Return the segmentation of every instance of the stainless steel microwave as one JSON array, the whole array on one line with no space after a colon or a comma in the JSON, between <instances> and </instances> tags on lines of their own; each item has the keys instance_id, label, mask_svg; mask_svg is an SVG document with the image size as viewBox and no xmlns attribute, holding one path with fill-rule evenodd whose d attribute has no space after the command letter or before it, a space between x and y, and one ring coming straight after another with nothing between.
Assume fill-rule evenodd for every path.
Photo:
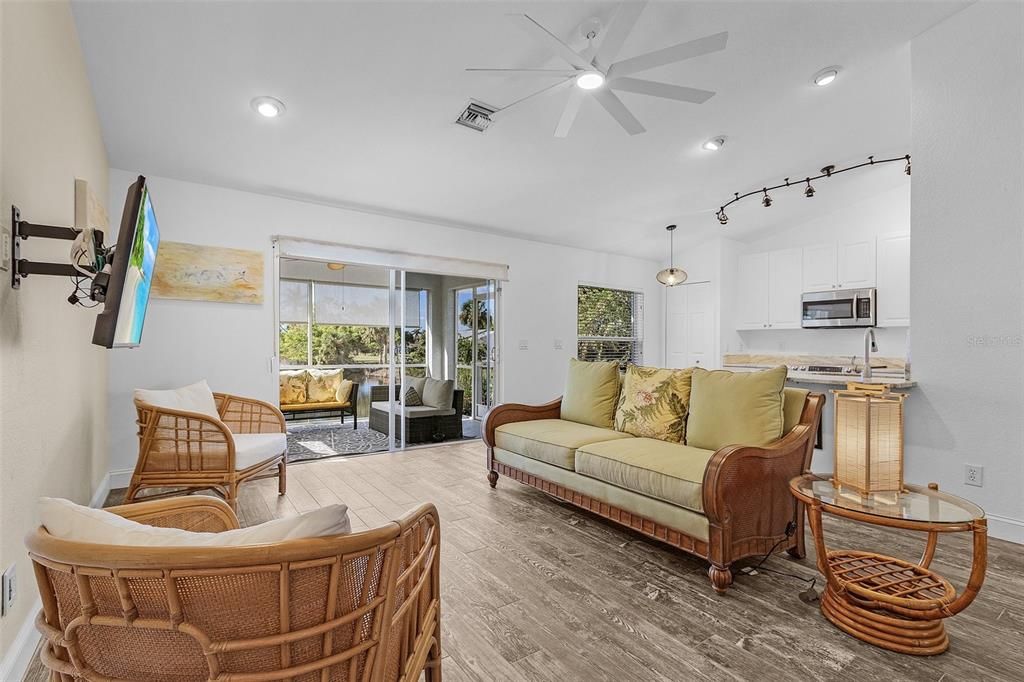
<instances>
[{"instance_id":1,"label":"stainless steel microwave","mask_svg":"<svg viewBox=\"0 0 1024 682\"><path fill-rule=\"evenodd\" d=\"M804 293L802 297L802 328L812 328L873 327L876 323L876 288L863 288Z\"/></svg>"}]
</instances>

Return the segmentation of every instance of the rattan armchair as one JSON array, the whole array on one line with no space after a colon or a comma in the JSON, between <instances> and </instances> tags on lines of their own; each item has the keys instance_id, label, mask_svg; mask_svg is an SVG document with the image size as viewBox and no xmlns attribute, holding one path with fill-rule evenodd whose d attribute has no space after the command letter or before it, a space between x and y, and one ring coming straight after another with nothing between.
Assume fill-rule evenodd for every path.
<instances>
[{"instance_id":1,"label":"rattan armchair","mask_svg":"<svg viewBox=\"0 0 1024 682\"><path fill-rule=\"evenodd\" d=\"M139 455L124 502L133 502L142 489L155 487L165 489L145 498L160 497L191 489L211 489L221 494L232 508L236 507L238 486L242 481L275 476L279 477L279 494L286 493L286 445L274 446L268 451L264 443L254 442L251 436L258 434L285 434L285 420L280 410L275 406L259 400L221 393L213 393L220 420L201 413L182 411L156 406L135 398L139 444Z\"/></svg>"},{"instance_id":2,"label":"rattan armchair","mask_svg":"<svg viewBox=\"0 0 1024 682\"><path fill-rule=\"evenodd\" d=\"M36 625L45 638L39 655L53 682L129 680L143 682L218 680L240 682L279 680L308 681L414 682L424 672L428 682L441 681L440 647L439 520L435 507L426 504L385 526L359 533L239 547L136 547L97 545L57 539L40 527L26 539L43 603ZM216 532L238 527L235 515L223 501L206 495L111 507L112 512L150 525Z\"/></svg>"}]
</instances>

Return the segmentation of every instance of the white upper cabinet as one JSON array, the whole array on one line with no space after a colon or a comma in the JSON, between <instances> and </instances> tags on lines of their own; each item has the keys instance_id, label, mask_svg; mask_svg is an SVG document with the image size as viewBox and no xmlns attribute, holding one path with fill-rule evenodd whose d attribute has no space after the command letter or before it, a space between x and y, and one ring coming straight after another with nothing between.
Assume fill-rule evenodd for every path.
<instances>
[{"instance_id":1,"label":"white upper cabinet","mask_svg":"<svg viewBox=\"0 0 1024 682\"><path fill-rule=\"evenodd\" d=\"M838 288L843 289L874 287L876 280L876 241L872 238L863 240L840 242L838 256L838 275L837 280Z\"/></svg>"},{"instance_id":2,"label":"white upper cabinet","mask_svg":"<svg viewBox=\"0 0 1024 682\"><path fill-rule=\"evenodd\" d=\"M803 249L795 248L769 252L769 317L768 322L770 328L793 329L801 327L802 260Z\"/></svg>"},{"instance_id":3,"label":"white upper cabinet","mask_svg":"<svg viewBox=\"0 0 1024 682\"><path fill-rule=\"evenodd\" d=\"M737 329L767 329L769 317L769 253L764 253L741 255L738 260L736 309L737 313Z\"/></svg>"},{"instance_id":4,"label":"white upper cabinet","mask_svg":"<svg viewBox=\"0 0 1024 682\"><path fill-rule=\"evenodd\" d=\"M811 292L831 290L837 288L837 245L832 243L817 245L803 248L802 268L803 272L803 292Z\"/></svg>"},{"instance_id":5,"label":"white upper cabinet","mask_svg":"<svg viewBox=\"0 0 1024 682\"><path fill-rule=\"evenodd\" d=\"M877 242L877 325L881 327L910 326L910 283L909 279L910 261L910 233L900 232L879 236Z\"/></svg>"}]
</instances>

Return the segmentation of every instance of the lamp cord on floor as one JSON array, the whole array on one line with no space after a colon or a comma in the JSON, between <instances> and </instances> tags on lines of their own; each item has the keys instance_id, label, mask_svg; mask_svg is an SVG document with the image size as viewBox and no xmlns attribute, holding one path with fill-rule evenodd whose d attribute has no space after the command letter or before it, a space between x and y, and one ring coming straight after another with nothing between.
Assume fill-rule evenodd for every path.
<instances>
[{"instance_id":1,"label":"lamp cord on floor","mask_svg":"<svg viewBox=\"0 0 1024 682\"><path fill-rule=\"evenodd\" d=\"M764 567L763 566L768 559L782 543L789 539L796 532L796 524L791 521L787 526L785 537L776 542L765 555L761 558L757 564L751 567L744 567L740 572L748 575L752 575L759 571L770 573L787 577L800 581L808 585L807 589L799 593L798 597L807 604L818 600L818 596L815 589L817 578L805 578L795 574Z\"/></svg>"}]
</instances>

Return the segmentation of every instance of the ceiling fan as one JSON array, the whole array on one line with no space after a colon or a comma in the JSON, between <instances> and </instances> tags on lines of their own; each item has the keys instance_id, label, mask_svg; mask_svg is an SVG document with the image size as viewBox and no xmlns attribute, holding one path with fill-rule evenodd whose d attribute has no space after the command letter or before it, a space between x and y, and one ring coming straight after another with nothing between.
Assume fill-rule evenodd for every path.
<instances>
[{"instance_id":1,"label":"ceiling fan","mask_svg":"<svg viewBox=\"0 0 1024 682\"><path fill-rule=\"evenodd\" d=\"M727 46L728 32L723 32L618 61L614 61L647 2L628 2L621 4L599 44L595 45L598 23L594 21L584 25L590 45L580 53L574 50L526 14L509 14L509 18L539 44L564 60L571 69L466 69L470 72L500 76L518 76L556 79L555 83L522 98L498 110L498 114L537 96L574 85L554 133L556 137L566 138L586 96L591 96L632 136L646 131L642 125L612 90L624 91L697 104L707 101L716 92L635 78L633 74L721 50Z\"/></svg>"}]
</instances>

